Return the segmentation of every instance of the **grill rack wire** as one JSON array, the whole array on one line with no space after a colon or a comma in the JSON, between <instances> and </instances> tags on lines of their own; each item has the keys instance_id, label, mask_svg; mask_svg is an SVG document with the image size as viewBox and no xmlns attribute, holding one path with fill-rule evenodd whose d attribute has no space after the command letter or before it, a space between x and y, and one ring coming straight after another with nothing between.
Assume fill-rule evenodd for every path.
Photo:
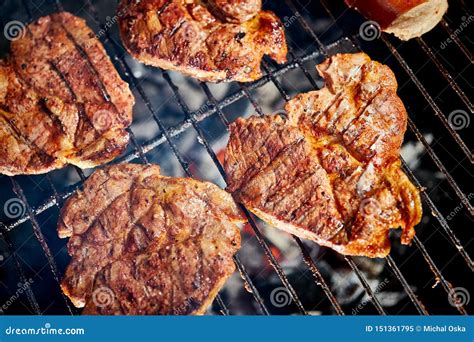
<instances>
[{"instance_id":1,"label":"grill rack wire","mask_svg":"<svg viewBox=\"0 0 474 342\"><path fill-rule=\"evenodd\" d=\"M291 61L274 69L269 61L263 60L264 77L250 84L239 84L240 90L218 101L206 83L200 82L200 86L206 95L208 102L199 110L191 112L177 86L166 70L161 70L162 76L172 91L174 97L186 117L180 124L167 128L138 80L134 75L124 56L122 47L110 36L109 32L100 21L98 12L94 4L89 0L84 0L85 6L92 15L94 21L106 35L99 38L105 46L109 46L114 52L114 58L131 87L137 91L161 132L157 136L143 144L138 143L133 132L129 127L133 151L113 162L120 162L138 159L143 163L149 163L146 154L163 143L167 143L178 160L187 176L192 177L189 164L181 154L172 138L189 129L195 130L199 138L223 179L226 178L223 168L199 124L206 118L217 115L219 120L228 128L229 123L223 111L225 107L242 98L246 98L253 106L257 115L264 115L263 111L250 92L270 82L274 85L285 102L291 98L277 78L290 70L299 68L315 90L318 86L316 81L304 64L319 57L328 57L333 49L343 42L350 42L355 50L361 51L360 37L347 33L340 27L344 34L334 43L325 45L304 17L293 0L285 0L286 5L297 19L301 26L314 40L318 50L299 56L290 48L289 53ZM77 189L81 187L86 178L82 170L75 167L81 181L62 193L58 192L49 174L45 175L54 195L35 208L28 204L28 200L22 188L15 178L11 177L12 189L16 196L26 205L26 214L13 222L4 223L0 221L0 237L6 244L9 253L13 257L16 270L22 283L26 284L26 295L34 313L41 314L41 310L32 288L26 280L25 273L8 236L10 231L26 221L30 221L36 238L42 248L59 291L60 273L54 257L42 232L36 216L54 206L59 207ZM428 103L437 117L472 164L473 156L467 145L451 126L446 117L405 60L386 36L382 33L381 41L387 47ZM257 239L271 265L301 314L308 313L291 283L273 253L253 216L242 206ZM406 162L402 160L403 169L421 192L423 202L428 207L464 260L471 272L474 268L473 261L435 204L408 166ZM419 141L469 213L473 216L474 210L465 193L447 170L429 143L412 120L409 112L408 127ZM331 304L335 313L341 315L345 314L304 243L298 237L292 236L300 249L304 260L312 274L316 285L321 287ZM417 38L416 41L472 114L474 105L423 38ZM388 255L386 262L393 275L400 283L418 313L424 315L429 314L392 257ZM425 260L437 281L441 284L448 296L452 295L454 287L444 276L441 269L436 265L422 241L415 235L414 244ZM354 258L346 255L345 260L360 282L373 306L379 314L385 315L386 312ZM234 259L237 268L256 302L262 314L270 314L266 304L237 254ZM469 50L454 33L444 18L439 25L452 36L455 43L472 64L472 56ZM321 5L331 19L334 26L339 26L338 19L326 0L320 0ZM223 299L218 294L216 302L221 314L226 315L230 313ZM79 313L62 293L65 307L70 314ZM30 7L25 0L21 0L30 22L34 20ZM60 0L54 0L53 4L57 11L65 10ZM460 304L455 306L460 314L468 314L464 305ZM462 1L461 6L468 12L466 5Z\"/></svg>"}]
</instances>

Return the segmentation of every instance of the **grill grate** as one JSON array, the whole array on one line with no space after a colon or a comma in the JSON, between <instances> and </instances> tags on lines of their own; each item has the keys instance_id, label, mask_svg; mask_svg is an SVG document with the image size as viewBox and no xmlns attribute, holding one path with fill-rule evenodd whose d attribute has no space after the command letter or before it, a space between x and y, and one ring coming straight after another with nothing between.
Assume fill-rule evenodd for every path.
<instances>
[{"instance_id":1,"label":"grill grate","mask_svg":"<svg viewBox=\"0 0 474 342\"><path fill-rule=\"evenodd\" d=\"M472 161L472 155L467 146L448 122L444 115L403 58L394 46L388 41L387 37L382 36L381 39L394 55L428 102L453 137L468 155ZM472 207L467 198L453 179L430 146L409 117L408 122L409 128L414 131L417 137L423 144L430 154L433 160L446 177L448 181L460 198L462 202L472 215ZM424 315L428 314L427 310L411 289L406 280L396 265L391 256L387 256L386 260L403 286L419 313ZM421 241L415 236L414 243L421 252L435 276L443 285L443 287L448 294L454 289L451 284L446 281L439 269L435 264ZM473 263L471 259L447 224L443 224L443 228L445 229L452 241L456 246L470 268L473 269ZM450 85L463 100L465 95L463 91L459 89L457 83L453 82L453 78L443 66L439 70L448 81ZM438 68L441 64L427 45L422 38L416 38L417 42L428 52L430 58ZM419 183L406 164L403 160L403 164L405 171L420 189L421 187ZM337 26L337 21L326 3L326 0L321 0L321 4ZM423 190L424 200L428 199L430 208L439 212ZM460 313L466 315L467 313L463 306L456 307ZM360 46L351 36L351 41L361 50ZM469 107L472 113L472 109L469 99L465 104ZM443 26L449 30L449 25L444 21ZM464 46L459 40L457 42L458 46ZM438 217L446 223L440 214Z\"/></svg>"},{"instance_id":2,"label":"grill grate","mask_svg":"<svg viewBox=\"0 0 474 342\"><path fill-rule=\"evenodd\" d=\"M291 98L278 78L295 69L300 70L314 89L319 87L304 63L326 57L348 42L357 50L362 50L357 36L352 35L342 29L343 35L335 43L324 44L321 39L301 13L306 9L292 0L285 0L285 4L302 27L312 38L316 44L318 50L300 56L290 48L289 55L292 60L285 65L274 68L270 62L264 60L263 67L265 74L261 79L248 85L239 84L239 90L218 101L206 83L199 82L199 86L205 94L208 102L198 110L193 112L188 107L180 89L174 82L167 71L161 70L162 78L172 92L174 97L185 116L184 120L177 125L167 128L160 117L160 112L153 104L138 79L134 76L121 47L110 35L109 31L100 21L99 14L94 4L89 0L85 0L84 4L96 25L105 32L105 36L100 37L102 43L113 51L113 56L125 78L138 93L159 129L159 135L141 144L129 128L133 150L115 162L130 161L138 158L142 163L148 163L147 153L166 143L170 148L187 176L193 176L190 166L180 152L173 138L190 129L194 130L224 181L226 177L222 165L199 124L206 119L216 116L226 128L230 124L223 111L224 108L241 99L248 100L258 115L265 113L251 92L268 84L274 85L285 102ZM0 237L6 244L8 254L13 256L15 267L22 283L27 284L26 289L27 298L34 313L41 313L40 307L33 291L26 279L23 267L8 236L9 232L24 222L30 221L35 235L46 257L58 291L60 277L59 268L38 223L36 217L54 206L60 208L62 204L87 178L82 170L75 168L81 181L71 187L66 191L59 194L49 174L46 179L54 194L34 208L29 203L20 184L11 177L13 193L26 205L26 214L12 222L0 223ZM387 47L432 109L435 115L469 160L473 162L472 153L457 131L452 127L438 105L402 56L386 36L382 34L381 42ZM308 312L261 231L260 225L246 209L242 207L258 242L270 264L301 314L307 314ZM406 162L402 160L405 171L415 184L420 188L423 201L429 208L451 242L456 248L470 270L473 271L473 261L427 192L423 190L418 180ZM409 128L424 147L439 171L445 176L448 183L465 208L472 215L474 211L469 199L411 118L412 114L409 110ZM320 287L331 304L335 313L343 315L344 311L320 269L303 242L298 237L293 236L304 260L312 274L316 285ZM472 112L472 103L454 77L450 74L424 40L420 38L416 40L466 107ZM393 258L388 256L386 262L393 275L399 282L417 312L424 315L429 313L403 274ZM345 261L360 282L376 311L380 314L387 314L354 257L344 257ZM256 302L261 313L266 314L270 313L264 299L240 258L237 254L234 259L237 268L241 275L245 285L250 291ZM450 295L454 288L441 272L445 269L437 266L419 238L415 235L414 244L428 265L436 280L440 282L445 292ZM330 29L338 27L338 21L342 15L335 16L336 11L329 6L325 0L319 1L332 22ZM470 51L455 34L454 42L463 54L472 62ZM222 297L218 295L216 302L222 315L231 314ZM34 18L26 0L21 0L30 23ZM71 306L63 294L66 311L73 315L78 311ZM444 19L440 25L449 33L453 33L449 25ZM53 4L56 10L64 10L61 1L55 0ZM468 314L463 305L455 305L460 314Z\"/></svg>"}]
</instances>

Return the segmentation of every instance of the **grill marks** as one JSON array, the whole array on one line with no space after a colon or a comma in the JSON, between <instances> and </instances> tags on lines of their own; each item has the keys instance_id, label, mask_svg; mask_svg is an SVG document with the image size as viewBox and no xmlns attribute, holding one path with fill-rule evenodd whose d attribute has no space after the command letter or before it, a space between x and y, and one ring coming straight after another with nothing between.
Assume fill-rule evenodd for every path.
<instances>
[{"instance_id":1,"label":"grill marks","mask_svg":"<svg viewBox=\"0 0 474 342\"><path fill-rule=\"evenodd\" d=\"M87 53L83 48L76 40L74 37L66 28L61 22L60 24L65 32L69 40L73 43L75 48L86 63L89 70L95 77L94 81L94 85L98 87L104 100L109 103L113 106L118 115L118 110L113 102L111 102L111 98L103 82L99 73L92 63Z\"/></svg>"},{"instance_id":2,"label":"grill marks","mask_svg":"<svg viewBox=\"0 0 474 342\"><path fill-rule=\"evenodd\" d=\"M236 199L247 205L249 209L255 212L255 209L265 214L274 216L275 220L286 221L299 221L304 225L308 227L307 234L314 236L318 234L327 234L323 227L328 226L334 229L341 225L340 216L334 204L331 187L325 172L315 159L311 156L312 152L311 148L304 137L296 127L289 126L280 116L263 117L253 117L246 120L239 119L231 126L231 136L225 157L225 166L229 179L228 189L233 192ZM252 157L255 153L259 154L258 163ZM240 132L250 133L239 137ZM263 146L255 151L255 146Z\"/></svg>"},{"instance_id":3,"label":"grill marks","mask_svg":"<svg viewBox=\"0 0 474 342\"><path fill-rule=\"evenodd\" d=\"M92 64L87 54L87 53L60 21L56 21L61 27L69 41L73 44L79 55L89 71L94 76L92 81L94 86L99 89L100 93L105 101L113 106L115 115L119 114L115 104L111 103L110 96L105 88L98 72ZM52 61L51 63L61 79L65 84L73 99L81 119L76 129L76 133L81 131L79 125L87 126L87 130L91 129L95 131L94 135L94 139L98 138L101 132L98 131L89 117L86 112L84 104L78 102L78 97L67 77L64 74ZM73 140L75 142L77 138L77 133Z\"/></svg>"},{"instance_id":4,"label":"grill marks","mask_svg":"<svg viewBox=\"0 0 474 342\"><path fill-rule=\"evenodd\" d=\"M232 257L240 245L239 229L233 223L242 222L240 214L230 195L213 185L189 179L178 179L160 176L158 165L121 164L96 171L85 183L83 191L79 191L68 200L62 210L58 230L61 237L71 236L68 247L72 260L62 281L62 289L78 308L85 306L83 314L202 314L225 280L234 270ZM103 306L99 294L105 295L108 300Z\"/></svg>"},{"instance_id":5,"label":"grill marks","mask_svg":"<svg viewBox=\"0 0 474 342\"><path fill-rule=\"evenodd\" d=\"M58 148L45 151L56 161L54 167L60 167L68 162L81 167L92 167L112 159L123 151L128 141L128 133L124 130L130 123L133 98L127 85L119 77L103 48L83 20L75 17L68 13L59 13L41 18L28 26L28 36L12 43L12 57L0 71L7 79L6 87L7 94L2 105L21 120L29 112L43 123L50 140L49 144L55 144ZM0 173L12 175L20 173L41 173L49 171L53 167L39 164L34 166L10 165L9 159L5 158L5 164L0 163ZM16 125L18 130L24 130L29 128Z\"/></svg>"},{"instance_id":6,"label":"grill marks","mask_svg":"<svg viewBox=\"0 0 474 342\"><path fill-rule=\"evenodd\" d=\"M186 1L182 0L159 1L149 0L131 2L122 0L119 6L119 13L124 13L120 17L119 22L122 41L131 55L144 63L166 69L175 70L204 81L234 81L246 82L255 80L261 77L260 62L264 55L268 55L280 64L286 61L287 47L282 23L273 13L261 10L261 1L249 0Z\"/></svg>"},{"instance_id":7,"label":"grill marks","mask_svg":"<svg viewBox=\"0 0 474 342\"><path fill-rule=\"evenodd\" d=\"M418 192L400 169L399 151L406 125L406 111L396 94L397 86L393 73L387 67L372 61L364 54L342 54L330 58L317 67L326 81L326 88L300 95L289 102L285 108L289 119L285 120L278 116L254 117L245 120L239 119L231 126L230 138L225 157L225 168L229 181L229 189L237 200L243 203L258 216L281 229L330 247L344 254L380 257L387 255L390 249L388 231L392 228L403 228L402 243L409 244L414 234L414 226L421 219L421 206Z\"/></svg>"},{"instance_id":8,"label":"grill marks","mask_svg":"<svg viewBox=\"0 0 474 342\"><path fill-rule=\"evenodd\" d=\"M78 102L77 96L68 80L63 73L57 66L53 61L49 61L51 68L58 76L64 84L69 93L76 108L79 116L74 132L72 139L74 146L78 145L77 141L79 137L82 132L87 132L91 130L95 131L94 135L94 139L98 138L99 132L95 128L85 110L84 104Z\"/></svg>"},{"instance_id":9,"label":"grill marks","mask_svg":"<svg viewBox=\"0 0 474 342\"><path fill-rule=\"evenodd\" d=\"M61 121L48 107L46 103L48 99L43 98L39 100L39 105L41 109L41 112L45 114L63 135L67 134L66 128L65 127Z\"/></svg>"},{"instance_id":10,"label":"grill marks","mask_svg":"<svg viewBox=\"0 0 474 342\"><path fill-rule=\"evenodd\" d=\"M40 164L45 165L49 168L54 168L55 159L49 155L42 149L32 142L29 141L16 127L9 118L5 117L5 112L0 110L0 152L9 159L14 166L19 168L30 167L35 167ZM28 158L21 158L22 155L26 156ZM8 146L8 150L1 151L7 149Z\"/></svg>"},{"instance_id":11,"label":"grill marks","mask_svg":"<svg viewBox=\"0 0 474 342\"><path fill-rule=\"evenodd\" d=\"M230 156L227 160L227 166L231 172L235 172L236 177L232 182L228 184L228 189L232 192L236 191L240 188L242 183L248 182L262 171L277 154L289 144L293 144L298 140L302 140L304 137L295 130L287 132L279 129L283 122L281 118L274 120L270 126L263 125L259 120L250 121L248 125L231 125L231 135L235 136L235 140L230 141L234 149L238 150L243 148L247 141L251 140L255 144L244 160Z\"/></svg>"}]
</instances>

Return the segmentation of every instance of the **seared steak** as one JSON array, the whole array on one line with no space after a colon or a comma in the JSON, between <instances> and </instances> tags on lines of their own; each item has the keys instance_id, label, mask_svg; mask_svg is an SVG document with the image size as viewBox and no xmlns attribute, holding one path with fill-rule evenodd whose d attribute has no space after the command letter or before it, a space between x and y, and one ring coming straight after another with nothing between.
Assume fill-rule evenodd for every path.
<instances>
[{"instance_id":1,"label":"seared steak","mask_svg":"<svg viewBox=\"0 0 474 342\"><path fill-rule=\"evenodd\" d=\"M283 26L274 13L261 10L261 0L212 0L208 1L190 0L144 0L140 1L122 0L119 7L119 23L122 40L130 54L141 62L166 69L175 70L204 81L234 81L246 82L256 80L261 76L260 63L264 55L268 55L279 63L285 62L287 50Z\"/></svg>"},{"instance_id":2,"label":"seared steak","mask_svg":"<svg viewBox=\"0 0 474 342\"><path fill-rule=\"evenodd\" d=\"M386 256L390 252L389 229L401 227L403 231L401 238L402 244L409 244L415 234L414 227L421 219L421 208L419 192L400 169L399 151L406 128L407 116L403 104L396 94L397 84L392 71L386 66L373 61L365 54L342 54L331 57L316 67L326 81L326 87L320 90L298 95L287 104L286 109L288 117L284 119L279 116L252 117L248 119L239 119L231 125L230 139L225 156L225 169L228 176L228 190L242 203L259 217L281 229L331 248L343 254L376 257Z\"/></svg>"},{"instance_id":3,"label":"seared steak","mask_svg":"<svg viewBox=\"0 0 474 342\"><path fill-rule=\"evenodd\" d=\"M63 291L77 307L85 307L82 314L202 314L215 297L225 281L234 271L233 256L240 246L240 233L235 223L243 222L239 211L231 195L212 184L190 179L164 177L159 174L159 166L152 165L120 164L97 171L85 182L83 191L79 191L70 198L62 209L58 230L60 237L69 237L68 251L72 258L61 284Z\"/></svg>"},{"instance_id":4,"label":"seared steak","mask_svg":"<svg viewBox=\"0 0 474 342\"><path fill-rule=\"evenodd\" d=\"M128 86L119 76L101 44L83 20L68 13L63 12L44 17L27 26L21 37L11 43L11 55L5 60L0 61L0 173L10 175L43 173L70 163L84 168L91 167L110 161L124 150L128 142L128 133L124 130L131 123L134 100Z\"/></svg>"}]
</instances>

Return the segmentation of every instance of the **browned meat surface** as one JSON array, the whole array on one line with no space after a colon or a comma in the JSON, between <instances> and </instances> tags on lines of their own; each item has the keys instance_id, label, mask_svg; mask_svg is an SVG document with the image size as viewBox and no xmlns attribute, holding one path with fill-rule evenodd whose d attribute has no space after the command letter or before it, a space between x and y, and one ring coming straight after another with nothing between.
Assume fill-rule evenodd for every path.
<instances>
[{"instance_id":1,"label":"browned meat surface","mask_svg":"<svg viewBox=\"0 0 474 342\"><path fill-rule=\"evenodd\" d=\"M261 0L212 0L208 1L190 0L144 0L140 1L122 0L119 9L119 23L122 40L131 55L144 63L166 69L175 70L204 81L234 81L246 82L256 80L261 76L260 63L264 55L268 55L279 63L285 62L287 50L283 26L274 13L261 10Z\"/></svg>"},{"instance_id":2,"label":"browned meat surface","mask_svg":"<svg viewBox=\"0 0 474 342\"><path fill-rule=\"evenodd\" d=\"M68 200L62 210L58 230L60 237L69 237L68 251L72 258L61 284L63 291L77 307L85 307L82 314L202 314L215 297L225 281L234 271L233 256L240 246L240 233L235 223L243 222L239 211L230 194L209 183L188 179L164 177L159 174L159 167L155 165L119 164L96 172L84 183L84 190L76 193Z\"/></svg>"},{"instance_id":3,"label":"browned meat surface","mask_svg":"<svg viewBox=\"0 0 474 342\"><path fill-rule=\"evenodd\" d=\"M26 27L21 38L11 43L11 53L8 59L0 61L0 172L7 175L44 173L69 163L85 168L95 166L111 160L124 150L128 142L128 133L124 130L131 123L134 100L128 86L119 76L101 44L83 20L64 12L43 17Z\"/></svg>"},{"instance_id":4,"label":"browned meat surface","mask_svg":"<svg viewBox=\"0 0 474 342\"><path fill-rule=\"evenodd\" d=\"M284 119L278 116L252 117L248 119L239 119L231 125L230 139L225 156L225 168L229 181L228 190L241 202L259 217L281 229L331 248L343 254L376 257L386 256L390 252L389 229L401 227L403 231L401 238L402 244L409 244L415 234L414 227L421 219L421 210L419 192L400 169L399 151L406 128L407 116L403 104L396 94L397 84L392 71L386 66L370 60L366 54L340 54L326 60L316 68L327 82L323 89L296 96L286 106L288 117Z\"/></svg>"}]
</instances>

